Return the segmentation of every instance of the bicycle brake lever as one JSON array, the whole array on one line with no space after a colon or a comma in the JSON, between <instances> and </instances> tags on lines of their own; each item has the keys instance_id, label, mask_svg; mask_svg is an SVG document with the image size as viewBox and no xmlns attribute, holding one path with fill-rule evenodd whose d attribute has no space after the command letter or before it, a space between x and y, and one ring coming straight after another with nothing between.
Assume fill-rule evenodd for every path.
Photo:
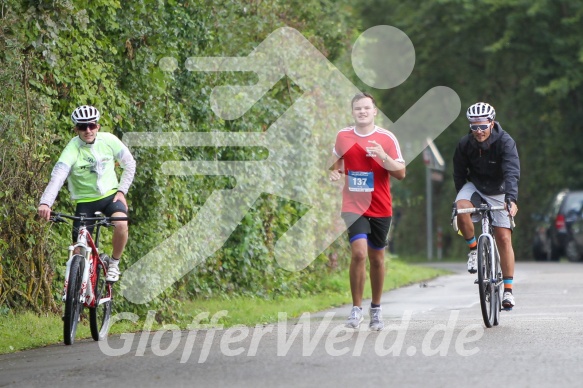
<instances>
[{"instance_id":1,"label":"bicycle brake lever","mask_svg":"<svg viewBox=\"0 0 583 388\"><path fill-rule=\"evenodd\" d=\"M457 210L458 210L455 201L452 206L452 213L450 222L453 223L453 220L456 215L457 217Z\"/></svg>"},{"instance_id":2,"label":"bicycle brake lever","mask_svg":"<svg viewBox=\"0 0 583 388\"><path fill-rule=\"evenodd\" d=\"M506 205L508 213L508 216L510 220L511 226L513 228L515 228L515 224L514 217L510 214L510 210L512 206L511 205L511 201L510 199L506 199Z\"/></svg>"},{"instance_id":3,"label":"bicycle brake lever","mask_svg":"<svg viewBox=\"0 0 583 388\"><path fill-rule=\"evenodd\" d=\"M49 221L57 223L66 223L67 221L61 217L57 214L58 215L54 215L50 216Z\"/></svg>"}]
</instances>

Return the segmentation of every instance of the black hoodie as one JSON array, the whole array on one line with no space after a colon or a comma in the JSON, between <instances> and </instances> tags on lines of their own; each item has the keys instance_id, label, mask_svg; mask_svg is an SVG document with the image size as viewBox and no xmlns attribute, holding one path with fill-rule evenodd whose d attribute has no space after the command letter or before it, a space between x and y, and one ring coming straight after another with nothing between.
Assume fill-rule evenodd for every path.
<instances>
[{"instance_id":1,"label":"black hoodie","mask_svg":"<svg viewBox=\"0 0 583 388\"><path fill-rule=\"evenodd\" d=\"M487 195L494 195L505 194L505 198L517 203L518 195L518 183L520 176L520 162L515 142L509 134L502 129L499 123L495 122L488 139L481 143L477 142L471 132L462 138L456 148L453 159L454 170L453 175L456 189L458 193L466 182L472 182L479 191Z\"/></svg>"}]
</instances>

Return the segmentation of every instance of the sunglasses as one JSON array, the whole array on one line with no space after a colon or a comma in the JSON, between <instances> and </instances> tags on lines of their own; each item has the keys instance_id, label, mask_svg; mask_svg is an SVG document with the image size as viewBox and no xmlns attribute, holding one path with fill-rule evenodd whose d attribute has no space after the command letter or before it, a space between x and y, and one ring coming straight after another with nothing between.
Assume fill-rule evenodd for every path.
<instances>
[{"instance_id":1,"label":"sunglasses","mask_svg":"<svg viewBox=\"0 0 583 388\"><path fill-rule=\"evenodd\" d=\"M486 131L490 126L490 124L479 124L481 125L474 124L470 124L470 127L471 131L479 131L477 130Z\"/></svg>"},{"instance_id":2,"label":"sunglasses","mask_svg":"<svg viewBox=\"0 0 583 388\"><path fill-rule=\"evenodd\" d=\"M95 130L96 129L98 125L94 123L88 123L86 124L77 124L76 127L79 131L85 131L89 129L91 130Z\"/></svg>"}]
</instances>

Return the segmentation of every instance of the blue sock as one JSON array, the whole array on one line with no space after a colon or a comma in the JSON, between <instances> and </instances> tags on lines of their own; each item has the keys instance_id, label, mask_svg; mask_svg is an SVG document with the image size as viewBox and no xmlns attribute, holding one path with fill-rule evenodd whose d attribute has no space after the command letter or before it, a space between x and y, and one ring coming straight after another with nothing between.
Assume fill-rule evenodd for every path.
<instances>
[{"instance_id":1,"label":"blue sock","mask_svg":"<svg viewBox=\"0 0 583 388\"><path fill-rule=\"evenodd\" d=\"M465 240L467 244L471 251L472 250L477 249L477 242L475 237L474 235L471 239L467 239Z\"/></svg>"}]
</instances>

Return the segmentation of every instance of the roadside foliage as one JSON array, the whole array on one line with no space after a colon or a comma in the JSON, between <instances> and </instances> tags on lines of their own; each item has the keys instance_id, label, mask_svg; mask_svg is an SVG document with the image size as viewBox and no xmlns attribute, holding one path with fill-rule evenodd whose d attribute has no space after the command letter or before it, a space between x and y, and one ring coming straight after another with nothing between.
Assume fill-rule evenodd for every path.
<instances>
[{"instance_id":1,"label":"roadside foliage","mask_svg":"<svg viewBox=\"0 0 583 388\"><path fill-rule=\"evenodd\" d=\"M444 181L434 185L434 226L442 228L444 256L464 258L465 246L448 225L454 193L451 160L457 140L468 131L464 108L479 100L495 105L501 125L515 138L521 158L522 172L514 242L517 259L530 259L533 228L532 213L539 213L552 194L562 188L583 189L583 162L578 151L583 148L583 1L514 0L458 0L426 1L366 0L217 1L135 0L55 1L7 0L0 2L0 315L11 310L58 311L70 232L69 227L39 222L35 216L39 199L58 156L73 134L69 115L77 105L92 104L102 110L102 129L123 138L127 132L265 131L303 92L291 80L283 78L243 118L226 122L213 114L208 100L213 87L230 83L249 83L254 81L247 73L194 73L184 69L185 58L197 56L246 56L277 27L294 27L359 86L375 94L381 110L394 122L428 90L439 85L447 86L459 93L463 108L458 119L434 141L447 163ZM264 298L318 292L334 257L339 257L339 267L346 267L346 244L343 238L302 272L287 272L278 267L273 257L274 243L307 209L297 203L266 194L257 201L223 248L149 305L116 304L125 311L158 309L172 316L176 304L185 299L242 294ZM160 168L165 161L208 160L261 160L266 152L259 147L134 147L132 151L139 165L128 199L131 213L130 238L121 268L129 266L192 219L213 191L232 187L236 182L228 177L163 175ZM350 47L360 32L373 25L393 25L409 35L416 51L415 66L408 80L391 90L372 90L357 79L350 67ZM425 172L421 157L409 163L406 180L392 183L397 216L394 220L394 249L401 255L425 255ZM54 210L73 212L66 187L59 196ZM179 67L173 72L160 70L159 61L166 56L175 58ZM103 249L110 250L111 231L104 234Z\"/></svg>"},{"instance_id":2,"label":"roadside foliage","mask_svg":"<svg viewBox=\"0 0 583 388\"><path fill-rule=\"evenodd\" d=\"M342 59L354 38L357 26L350 21L351 10L345 1L199 1L147 0L125 2L114 0L79 1L57 0L49 2L8 0L0 4L0 305L4 313L10 310L58 311L71 227L40 222L35 216L39 199L61 150L74 135L69 115L75 107L84 104L96 105L102 113L101 128L120 137L129 132L264 131L301 95L301 90L284 78L243 118L231 121L220 120L210 109L209 96L213 86L234 82L249 82L248 75L192 73L182 68L186 58L196 56L245 56L276 28L286 26L296 28L332 61ZM139 306L117 300L117 308L124 311L157 308L171 316L175 304L185 298L239 294L254 295L263 298L316 292L329 269L329 258L324 254L303 272L288 272L277 267L272 254L275 241L306 211L297 203L265 194L259 199L221 250L151 304ZM144 255L192 218L214 190L232 187L235 183L228 177L162 175L160 168L165 161L190 160L258 160L265 157L257 147L190 148L186 147L137 148L131 149L138 164L137 173L128 197L131 218L130 239L123 258L122 269ZM75 209L64 186L53 209L68 213ZM175 57L180 67L173 72L161 71L158 61L165 57ZM111 232L105 232L102 243L106 253L110 248Z\"/></svg>"}]
</instances>

